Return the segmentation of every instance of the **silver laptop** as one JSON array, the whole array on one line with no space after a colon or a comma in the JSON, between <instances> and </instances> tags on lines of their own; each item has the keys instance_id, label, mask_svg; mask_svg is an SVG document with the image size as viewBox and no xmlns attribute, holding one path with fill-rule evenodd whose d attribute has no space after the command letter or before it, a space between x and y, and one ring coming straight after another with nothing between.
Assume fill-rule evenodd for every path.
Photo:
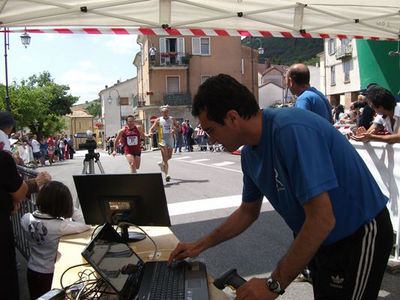
<instances>
[{"instance_id":1,"label":"silver laptop","mask_svg":"<svg viewBox=\"0 0 400 300\"><path fill-rule=\"evenodd\" d=\"M198 261L188 262L184 261L170 266L167 265L167 261L155 261L145 262L126 244L118 233L110 224L106 223L98 232L82 253L82 255L101 277L118 295L119 299L136 300L205 300L209 299L206 268L204 264Z\"/></svg>"}]
</instances>

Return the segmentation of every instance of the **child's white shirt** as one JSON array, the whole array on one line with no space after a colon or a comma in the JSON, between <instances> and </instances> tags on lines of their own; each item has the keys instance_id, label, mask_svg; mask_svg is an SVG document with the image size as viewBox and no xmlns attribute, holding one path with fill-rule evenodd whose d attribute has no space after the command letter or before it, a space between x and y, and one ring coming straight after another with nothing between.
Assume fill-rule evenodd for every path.
<instances>
[{"instance_id":1,"label":"child's white shirt","mask_svg":"<svg viewBox=\"0 0 400 300\"><path fill-rule=\"evenodd\" d=\"M31 252L28 264L28 268L36 272L48 274L54 272L54 266L60 237L64 235L79 233L90 229L90 226L85 224L81 211L75 208L72 220L69 219L55 218L47 214L40 213L39 211L24 214L21 220L21 224L26 234L30 247L30 252Z\"/></svg>"}]
</instances>

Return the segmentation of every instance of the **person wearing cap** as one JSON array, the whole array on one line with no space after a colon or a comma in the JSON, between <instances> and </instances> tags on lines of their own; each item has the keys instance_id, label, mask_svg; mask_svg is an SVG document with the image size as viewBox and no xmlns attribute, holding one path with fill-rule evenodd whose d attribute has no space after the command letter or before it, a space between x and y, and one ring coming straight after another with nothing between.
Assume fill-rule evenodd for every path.
<instances>
[{"instance_id":1,"label":"person wearing cap","mask_svg":"<svg viewBox=\"0 0 400 300\"><path fill-rule=\"evenodd\" d=\"M173 136L174 132L174 129L178 126L176 121L173 117L169 116L169 105L160 106L161 116L157 118L152 126L149 130L149 132L147 136L151 136L155 130L158 130L158 135L159 139L158 143L161 149L162 161L158 162L158 164L162 172L164 172L166 181L169 182L171 178L168 173L169 167L168 161L171 159L174 147L174 140Z\"/></svg>"},{"instance_id":2,"label":"person wearing cap","mask_svg":"<svg viewBox=\"0 0 400 300\"><path fill-rule=\"evenodd\" d=\"M9 139L9 135L10 135L15 125L15 121L11 113L10 113L6 111L0 111L0 150L11 152L11 147Z\"/></svg>"},{"instance_id":3,"label":"person wearing cap","mask_svg":"<svg viewBox=\"0 0 400 300\"><path fill-rule=\"evenodd\" d=\"M386 89L378 85L372 85L367 89L366 94L367 102L378 115L374 119L372 124L368 130L363 127L357 129L356 133L351 135L350 138L356 141L367 142L372 141L376 141L390 143L396 143L400 142L400 103L396 103L396 100L392 93ZM382 127L387 134L379 134Z\"/></svg>"}]
</instances>

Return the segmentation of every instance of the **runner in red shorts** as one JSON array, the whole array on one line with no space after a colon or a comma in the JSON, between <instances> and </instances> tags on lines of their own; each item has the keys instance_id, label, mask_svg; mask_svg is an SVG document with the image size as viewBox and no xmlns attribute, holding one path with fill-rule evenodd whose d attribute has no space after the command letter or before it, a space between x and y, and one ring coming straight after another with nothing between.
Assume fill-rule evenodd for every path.
<instances>
[{"instance_id":1,"label":"runner in red shorts","mask_svg":"<svg viewBox=\"0 0 400 300\"><path fill-rule=\"evenodd\" d=\"M137 169L141 168L140 167L141 157L141 139L143 135L142 127L135 124L135 120L134 116L130 115L126 118L126 124L119 132L116 138L115 142L115 146L121 144L123 145L124 153L127 159L131 169L131 173L137 173ZM113 152L113 156L117 155L115 149Z\"/></svg>"}]
</instances>

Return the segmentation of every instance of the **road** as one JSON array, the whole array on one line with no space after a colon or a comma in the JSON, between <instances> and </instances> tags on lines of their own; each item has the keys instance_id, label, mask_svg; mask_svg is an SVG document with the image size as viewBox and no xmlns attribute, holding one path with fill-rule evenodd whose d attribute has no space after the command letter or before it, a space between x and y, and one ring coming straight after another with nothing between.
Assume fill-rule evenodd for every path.
<instances>
[{"instance_id":1,"label":"road","mask_svg":"<svg viewBox=\"0 0 400 300\"><path fill-rule=\"evenodd\" d=\"M182 152L174 155L170 163L170 169L171 181L164 186L172 224L171 230L182 240L188 241L196 239L210 231L224 220L240 203L241 198L242 180L240 164L240 156L222 152L213 153L209 152ZM201 259L205 261L209 272L215 277L232 268L236 268L242 277L249 278L255 276L267 276L274 268L277 262L285 252L292 239L292 234L281 218L265 200L259 219L245 232L236 238L211 249L201 255ZM53 179L61 181L69 186L75 200L76 193L72 178L72 174L81 174L83 167L83 159L86 151L77 151L74 159L38 169L46 170L52 175ZM129 168L124 156L112 157L101 151L100 161L107 174L128 173ZM395 276L386 272L379 299L400 299L399 273ZM294 282L288 287L286 293L279 299L313 299L311 284L301 282ZM139 173L160 172L157 162L161 160L161 155L159 151L142 153L142 163ZM94 166L96 173L100 173L98 167Z\"/></svg>"}]
</instances>

